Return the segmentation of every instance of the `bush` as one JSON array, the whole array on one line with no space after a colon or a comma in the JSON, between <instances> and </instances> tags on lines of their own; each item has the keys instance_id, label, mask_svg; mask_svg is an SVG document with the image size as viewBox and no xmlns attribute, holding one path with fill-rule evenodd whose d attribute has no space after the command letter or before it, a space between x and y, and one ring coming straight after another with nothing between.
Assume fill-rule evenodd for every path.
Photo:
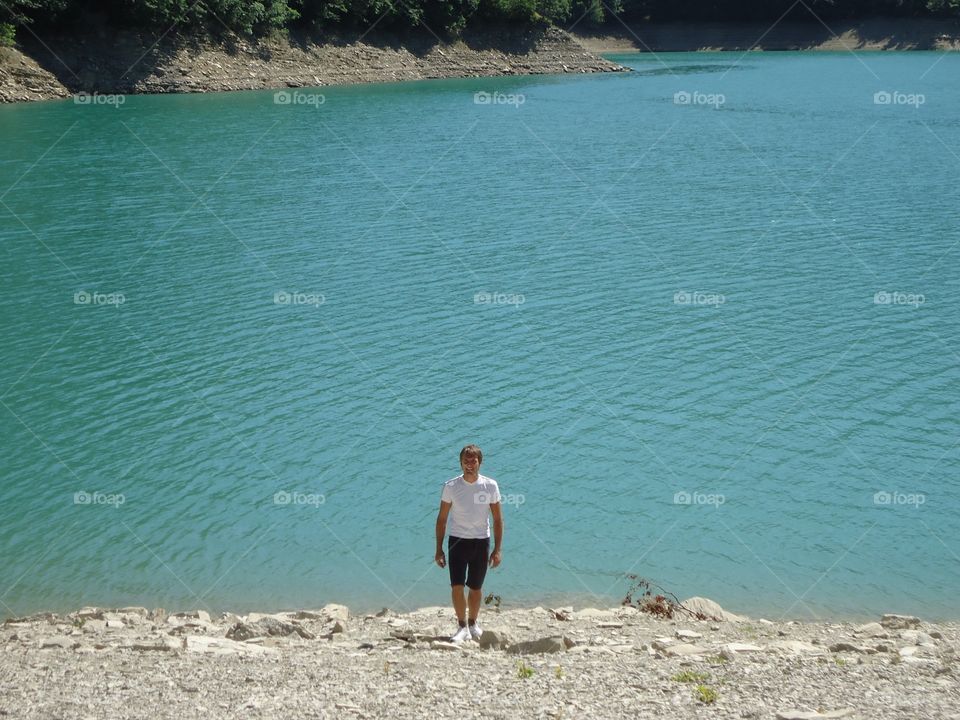
<instances>
[{"instance_id":1,"label":"bush","mask_svg":"<svg viewBox=\"0 0 960 720\"><path fill-rule=\"evenodd\" d=\"M9 23L0 23L0 47L10 47L14 46L15 42L16 29L15 26Z\"/></svg>"}]
</instances>

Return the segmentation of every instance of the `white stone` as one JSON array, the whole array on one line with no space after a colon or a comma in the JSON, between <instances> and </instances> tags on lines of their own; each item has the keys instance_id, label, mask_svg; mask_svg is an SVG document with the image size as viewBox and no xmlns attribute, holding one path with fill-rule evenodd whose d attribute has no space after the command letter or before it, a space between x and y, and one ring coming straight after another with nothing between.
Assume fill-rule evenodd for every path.
<instances>
[{"instance_id":1,"label":"white stone","mask_svg":"<svg viewBox=\"0 0 960 720\"><path fill-rule=\"evenodd\" d=\"M885 628L877 622L871 622L855 628L854 633L858 635L882 639L889 637L889 636Z\"/></svg>"},{"instance_id":2,"label":"white stone","mask_svg":"<svg viewBox=\"0 0 960 720\"><path fill-rule=\"evenodd\" d=\"M585 608L574 613L573 614L576 619L596 619L611 620L616 617L616 612L609 610L603 610L592 608Z\"/></svg>"},{"instance_id":3,"label":"white stone","mask_svg":"<svg viewBox=\"0 0 960 720\"><path fill-rule=\"evenodd\" d=\"M823 648L810 643L796 640L773 641L767 648L772 651L779 651L798 654L824 655L826 652Z\"/></svg>"},{"instance_id":4,"label":"white stone","mask_svg":"<svg viewBox=\"0 0 960 720\"><path fill-rule=\"evenodd\" d=\"M727 612L717 603L707 598L699 597L692 597L682 602L681 605L694 613L701 613L706 616L708 620L718 621L739 622L746 620L746 618Z\"/></svg>"},{"instance_id":5,"label":"white stone","mask_svg":"<svg viewBox=\"0 0 960 720\"><path fill-rule=\"evenodd\" d=\"M186 651L196 653L222 655L257 655L272 654L278 652L276 649L262 646L249 642L239 642L224 638L193 635L188 635L184 637Z\"/></svg>"},{"instance_id":6,"label":"white stone","mask_svg":"<svg viewBox=\"0 0 960 720\"><path fill-rule=\"evenodd\" d=\"M683 629L679 629L674 633L678 639L685 640L693 640L702 638L702 634L689 630Z\"/></svg>"},{"instance_id":7,"label":"white stone","mask_svg":"<svg viewBox=\"0 0 960 720\"><path fill-rule=\"evenodd\" d=\"M430 643L430 649L437 650L441 650L464 651L464 647L463 643L455 643L444 641L435 640Z\"/></svg>"},{"instance_id":8,"label":"white stone","mask_svg":"<svg viewBox=\"0 0 960 720\"><path fill-rule=\"evenodd\" d=\"M763 648L759 646L751 644L732 642L724 645L723 649L730 653L734 654L739 653L758 652L763 650Z\"/></svg>"},{"instance_id":9,"label":"white stone","mask_svg":"<svg viewBox=\"0 0 960 720\"><path fill-rule=\"evenodd\" d=\"M671 645L665 647L663 651L667 656L677 656L700 655L706 654L710 651L707 648L693 644L685 643L679 643Z\"/></svg>"},{"instance_id":10,"label":"white stone","mask_svg":"<svg viewBox=\"0 0 960 720\"><path fill-rule=\"evenodd\" d=\"M880 620L880 624L887 629L906 629L918 626L921 620L917 617L894 614L884 614Z\"/></svg>"},{"instance_id":11,"label":"white stone","mask_svg":"<svg viewBox=\"0 0 960 720\"><path fill-rule=\"evenodd\" d=\"M812 711L790 710L778 711L776 715L777 720L830 720L847 717L854 713L854 708L846 708L823 713Z\"/></svg>"}]
</instances>

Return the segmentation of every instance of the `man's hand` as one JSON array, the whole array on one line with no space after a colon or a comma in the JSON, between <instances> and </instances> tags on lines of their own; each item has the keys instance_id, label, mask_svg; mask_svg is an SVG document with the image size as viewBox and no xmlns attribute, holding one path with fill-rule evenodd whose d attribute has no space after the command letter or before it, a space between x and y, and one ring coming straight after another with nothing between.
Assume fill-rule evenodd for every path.
<instances>
[{"instance_id":1,"label":"man's hand","mask_svg":"<svg viewBox=\"0 0 960 720\"><path fill-rule=\"evenodd\" d=\"M445 556L443 550L438 550L435 555L435 562L439 567L444 568L446 564Z\"/></svg>"},{"instance_id":2,"label":"man's hand","mask_svg":"<svg viewBox=\"0 0 960 720\"><path fill-rule=\"evenodd\" d=\"M501 562L501 550L494 550L491 554L489 560L489 565L494 568L498 567Z\"/></svg>"}]
</instances>

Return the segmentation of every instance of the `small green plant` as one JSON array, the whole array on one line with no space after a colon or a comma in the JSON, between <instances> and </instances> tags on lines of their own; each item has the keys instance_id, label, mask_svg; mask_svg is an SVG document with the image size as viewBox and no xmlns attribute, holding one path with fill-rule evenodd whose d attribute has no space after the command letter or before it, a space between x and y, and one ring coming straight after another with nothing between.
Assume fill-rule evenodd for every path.
<instances>
[{"instance_id":1,"label":"small green plant","mask_svg":"<svg viewBox=\"0 0 960 720\"><path fill-rule=\"evenodd\" d=\"M74 627L78 628L82 628L84 625L86 621L86 619L81 617L82 618L75 618L72 623Z\"/></svg>"},{"instance_id":2,"label":"small green plant","mask_svg":"<svg viewBox=\"0 0 960 720\"><path fill-rule=\"evenodd\" d=\"M694 689L694 695L696 699L705 704L712 704L718 699L718 693L713 688L699 683Z\"/></svg>"},{"instance_id":3,"label":"small green plant","mask_svg":"<svg viewBox=\"0 0 960 720\"><path fill-rule=\"evenodd\" d=\"M677 673L670 678L672 681L684 683L693 683L691 682L702 683L708 681L710 677L709 673L686 670Z\"/></svg>"},{"instance_id":4,"label":"small green plant","mask_svg":"<svg viewBox=\"0 0 960 720\"><path fill-rule=\"evenodd\" d=\"M484 598L484 603L487 605L493 604L495 608L499 609L501 602L501 596L490 593Z\"/></svg>"},{"instance_id":5,"label":"small green plant","mask_svg":"<svg viewBox=\"0 0 960 720\"><path fill-rule=\"evenodd\" d=\"M559 664L555 669L555 675L557 679L561 679L564 677L564 673L562 668Z\"/></svg>"},{"instance_id":6,"label":"small green plant","mask_svg":"<svg viewBox=\"0 0 960 720\"><path fill-rule=\"evenodd\" d=\"M15 26L9 23L0 23L0 47L10 47L14 46L15 42L16 29Z\"/></svg>"},{"instance_id":7,"label":"small green plant","mask_svg":"<svg viewBox=\"0 0 960 720\"><path fill-rule=\"evenodd\" d=\"M526 663L522 661L518 661L518 677L522 679L527 679L533 676L535 671L531 666L526 665Z\"/></svg>"},{"instance_id":8,"label":"small green plant","mask_svg":"<svg viewBox=\"0 0 960 720\"><path fill-rule=\"evenodd\" d=\"M841 667L843 667L847 665L847 660L841 657L835 657L834 660L835 664Z\"/></svg>"},{"instance_id":9,"label":"small green plant","mask_svg":"<svg viewBox=\"0 0 960 720\"><path fill-rule=\"evenodd\" d=\"M725 664L729 662L727 658L721 655L715 655L706 657L707 662L712 665L720 665Z\"/></svg>"}]
</instances>

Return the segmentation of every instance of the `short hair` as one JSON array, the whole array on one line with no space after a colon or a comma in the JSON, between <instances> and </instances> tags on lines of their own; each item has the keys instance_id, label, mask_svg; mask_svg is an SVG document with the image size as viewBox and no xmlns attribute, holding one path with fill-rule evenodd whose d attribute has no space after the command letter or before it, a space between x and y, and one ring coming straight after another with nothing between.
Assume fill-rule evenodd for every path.
<instances>
[{"instance_id":1,"label":"short hair","mask_svg":"<svg viewBox=\"0 0 960 720\"><path fill-rule=\"evenodd\" d=\"M482 463L483 457L482 450L477 445L469 444L460 451L460 461L462 462L465 456L474 456L478 459L478 463Z\"/></svg>"}]
</instances>

